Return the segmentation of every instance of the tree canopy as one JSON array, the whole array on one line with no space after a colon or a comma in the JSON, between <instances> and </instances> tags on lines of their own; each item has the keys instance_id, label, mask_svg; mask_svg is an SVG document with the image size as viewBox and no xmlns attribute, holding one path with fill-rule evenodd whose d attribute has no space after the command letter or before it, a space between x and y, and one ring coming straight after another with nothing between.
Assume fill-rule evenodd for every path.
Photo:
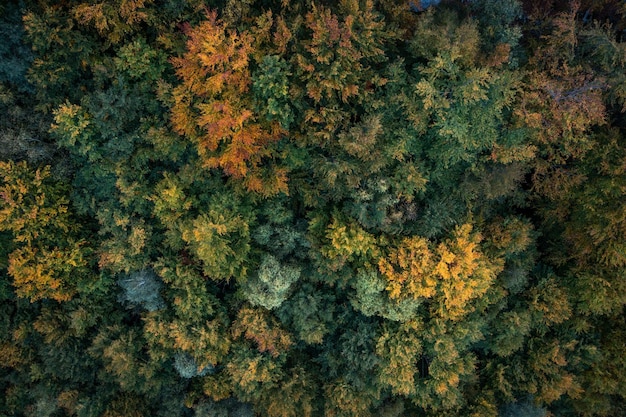
<instances>
[{"instance_id":1,"label":"tree canopy","mask_svg":"<svg viewBox=\"0 0 626 417\"><path fill-rule=\"evenodd\" d=\"M290 417L447 416L488 417L550 416L608 417L626 414L626 163L626 3L616 0L474 0L470 1L292 0L7 0L0 7L0 226L0 417L231 416Z\"/></svg>"}]
</instances>

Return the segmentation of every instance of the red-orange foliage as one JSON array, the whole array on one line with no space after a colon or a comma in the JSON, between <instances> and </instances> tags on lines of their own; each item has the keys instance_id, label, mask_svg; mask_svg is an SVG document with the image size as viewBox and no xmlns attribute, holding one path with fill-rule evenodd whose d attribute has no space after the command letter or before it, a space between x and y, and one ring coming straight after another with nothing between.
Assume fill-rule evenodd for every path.
<instances>
[{"instance_id":1,"label":"red-orange foliage","mask_svg":"<svg viewBox=\"0 0 626 417\"><path fill-rule=\"evenodd\" d=\"M183 56L172 60L182 84L174 89L175 104L172 109L172 120L174 128L178 133L187 136L197 144L199 154L206 168L221 168L229 176L239 179L247 179L244 183L249 190L271 195L281 191L286 192L286 174L280 169L274 169L269 179L259 172L264 160L273 156L269 144L280 139L284 133L276 123L263 125L257 121L249 103L245 102L250 83L249 59L254 50L253 37L247 32L238 33L234 30L227 30L214 11L207 14L208 19L195 28L186 27L185 31L188 36L187 51Z\"/></svg>"}]
</instances>

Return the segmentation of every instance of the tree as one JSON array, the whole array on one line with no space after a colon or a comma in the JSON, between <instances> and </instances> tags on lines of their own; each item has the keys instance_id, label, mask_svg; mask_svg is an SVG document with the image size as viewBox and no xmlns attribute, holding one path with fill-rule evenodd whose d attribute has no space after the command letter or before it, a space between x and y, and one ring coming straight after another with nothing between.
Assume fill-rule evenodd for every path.
<instances>
[{"instance_id":1,"label":"tree","mask_svg":"<svg viewBox=\"0 0 626 417\"><path fill-rule=\"evenodd\" d=\"M249 251L250 230L249 223L252 219L247 213L243 213L231 203L226 195L213 197L208 210L188 223L181 225L182 238L189 246L195 256L202 262L204 274L214 280L227 280L231 278L242 280L247 274L247 266L245 262Z\"/></svg>"},{"instance_id":2,"label":"tree","mask_svg":"<svg viewBox=\"0 0 626 417\"><path fill-rule=\"evenodd\" d=\"M418 333L423 330L423 324L416 320L384 326L383 331L377 342L376 351L381 360L378 372L380 383L384 386L389 386L394 395L408 396L414 394L417 388L416 379L420 377L419 371L415 365L421 357L422 351L422 345Z\"/></svg>"},{"instance_id":3,"label":"tree","mask_svg":"<svg viewBox=\"0 0 626 417\"><path fill-rule=\"evenodd\" d=\"M161 285L153 271L143 269L128 276L119 278L118 285L123 288L123 292L119 298L122 303L127 303L133 306L140 305L148 311L154 311L163 307L164 303L159 293Z\"/></svg>"},{"instance_id":4,"label":"tree","mask_svg":"<svg viewBox=\"0 0 626 417\"><path fill-rule=\"evenodd\" d=\"M278 322L265 311L260 309L254 309L246 307L242 307L238 313L237 318L232 327L232 331L234 338L239 338L242 336L248 340L254 341L257 347L260 352L268 352L271 356L276 357L287 352L293 343L290 334L280 327Z\"/></svg>"},{"instance_id":5,"label":"tree","mask_svg":"<svg viewBox=\"0 0 626 417\"><path fill-rule=\"evenodd\" d=\"M176 259L164 258L154 266L155 270L169 288L167 301L168 308L156 311L145 316L143 332L148 343L157 357L172 358L176 355L190 354L200 370L214 366L223 361L231 348L232 338L229 334L229 321L223 306L213 293L213 289L193 266L180 264Z\"/></svg>"},{"instance_id":6,"label":"tree","mask_svg":"<svg viewBox=\"0 0 626 417\"><path fill-rule=\"evenodd\" d=\"M264 125L256 120L251 105L241 100L248 91L251 83L249 66L250 56L253 50L253 37L247 32L229 31L217 18L217 13L213 11L207 15L207 20L197 27L186 31L189 38L185 55L172 61L182 82L173 92L175 103L172 109L172 120L175 130L194 142L206 168L221 168L228 175L242 180L249 191L270 195L286 191L285 170L277 167L271 168L269 174L264 174L262 164L263 159L273 159L271 144L282 137L281 129L274 124Z\"/></svg>"},{"instance_id":7,"label":"tree","mask_svg":"<svg viewBox=\"0 0 626 417\"><path fill-rule=\"evenodd\" d=\"M49 167L35 170L30 169L26 163L0 162L1 188L2 204L0 214L0 230L11 232L18 247L9 255L8 271L11 276L18 295L36 301L45 298L49 298L59 301L68 301L76 292L79 281L75 274L79 271L87 272L88 262L86 258L87 250L85 243L79 237L77 225L72 222L67 205L67 199L62 184L53 182ZM60 245L58 240L61 235L67 236L64 244Z\"/></svg>"},{"instance_id":8,"label":"tree","mask_svg":"<svg viewBox=\"0 0 626 417\"><path fill-rule=\"evenodd\" d=\"M300 278L300 268L289 265L281 265L272 255L265 255L262 260L258 270L253 276L249 277L243 286L243 290L246 297L253 305L261 306L269 310L279 307L282 303L288 297L290 288Z\"/></svg>"},{"instance_id":9,"label":"tree","mask_svg":"<svg viewBox=\"0 0 626 417\"><path fill-rule=\"evenodd\" d=\"M560 14L552 20L552 30L544 36L544 42L535 50L530 62L528 85L532 86L524 92L521 102L515 111L517 116L533 129L535 136L534 141L539 147L542 157L535 162L534 186L537 191L549 197L555 198L559 194L569 192L570 187L580 183L581 177L579 173L569 167L568 162L580 159L594 146L588 134L592 126L604 124L605 120L605 106L602 99L603 81L593 73L580 64L576 53L578 25L576 18L577 4L573 2L571 10Z\"/></svg>"},{"instance_id":10,"label":"tree","mask_svg":"<svg viewBox=\"0 0 626 417\"><path fill-rule=\"evenodd\" d=\"M534 0L417 1L393 0L292 1L74 0L26 0L0 5L0 31L7 39L0 52L0 104L0 238L0 415L74 415L82 417L213 415L397 417L401 415L487 417L510 414L604 416L625 414L626 366L623 349L626 264L623 141L626 51L622 37L625 6L617 0L541 3ZM615 27L592 21L606 16Z\"/></svg>"},{"instance_id":11,"label":"tree","mask_svg":"<svg viewBox=\"0 0 626 417\"><path fill-rule=\"evenodd\" d=\"M323 292L311 283L304 283L295 291L291 297L283 302L277 312L277 314L283 324L288 325L295 337L300 340L308 344L321 344L326 336L332 333L336 326L334 319L334 315L336 299L334 292L330 291Z\"/></svg>"}]
</instances>

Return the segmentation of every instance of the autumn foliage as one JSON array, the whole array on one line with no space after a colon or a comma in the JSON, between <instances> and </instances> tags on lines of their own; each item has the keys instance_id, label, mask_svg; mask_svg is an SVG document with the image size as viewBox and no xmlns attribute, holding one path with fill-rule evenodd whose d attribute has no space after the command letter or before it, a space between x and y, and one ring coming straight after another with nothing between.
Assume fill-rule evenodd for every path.
<instances>
[{"instance_id":1,"label":"autumn foliage","mask_svg":"<svg viewBox=\"0 0 626 417\"><path fill-rule=\"evenodd\" d=\"M294 417L517 417L528 416L609 417L626 415L626 162L626 41L626 6L624 1L454 0L439 1L311 0L8 0L0 4L0 266L0 416L155 417L185 416Z\"/></svg>"},{"instance_id":2,"label":"autumn foliage","mask_svg":"<svg viewBox=\"0 0 626 417\"><path fill-rule=\"evenodd\" d=\"M268 194L286 190L286 178L284 170L277 168L273 178L263 179L263 164L272 159L271 143L279 140L286 133L275 123L262 123L250 108L252 103L244 101L245 94L250 88L251 81L249 68L253 46L253 36L247 32L239 33L233 29L229 30L217 17L217 12L212 11L199 27L185 29L188 36L187 51L183 57L171 59L182 82L173 92L175 103L172 109L172 123L177 132L186 136L196 144L199 154L207 168L222 168L225 174L243 180L248 190Z\"/></svg>"}]
</instances>

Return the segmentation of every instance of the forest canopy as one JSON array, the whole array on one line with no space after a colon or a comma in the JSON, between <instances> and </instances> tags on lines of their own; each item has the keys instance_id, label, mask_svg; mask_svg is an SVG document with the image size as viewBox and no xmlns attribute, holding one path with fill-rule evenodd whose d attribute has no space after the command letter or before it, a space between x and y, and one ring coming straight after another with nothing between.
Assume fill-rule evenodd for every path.
<instances>
[{"instance_id":1,"label":"forest canopy","mask_svg":"<svg viewBox=\"0 0 626 417\"><path fill-rule=\"evenodd\" d=\"M339 0L8 0L0 6L0 328L0 416L33 417L293 417L444 416L475 417L626 416L626 2L615 0Z\"/></svg>"}]
</instances>

